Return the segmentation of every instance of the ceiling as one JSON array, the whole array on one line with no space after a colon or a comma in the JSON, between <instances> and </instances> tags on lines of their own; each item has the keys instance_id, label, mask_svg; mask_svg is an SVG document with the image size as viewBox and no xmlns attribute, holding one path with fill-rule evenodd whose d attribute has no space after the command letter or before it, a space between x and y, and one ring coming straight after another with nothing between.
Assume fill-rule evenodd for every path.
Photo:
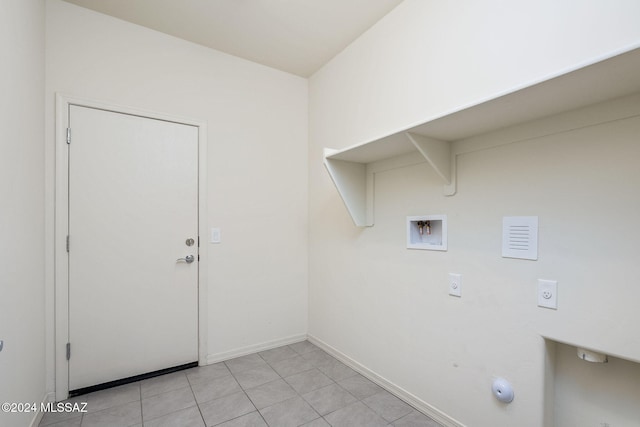
<instances>
[{"instance_id":1,"label":"ceiling","mask_svg":"<svg viewBox=\"0 0 640 427\"><path fill-rule=\"evenodd\" d=\"M239 57L304 77L310 76L390 11L403 0L107 0L65 0L65 1L221 51Z\"/></svg>"}]
</instances>

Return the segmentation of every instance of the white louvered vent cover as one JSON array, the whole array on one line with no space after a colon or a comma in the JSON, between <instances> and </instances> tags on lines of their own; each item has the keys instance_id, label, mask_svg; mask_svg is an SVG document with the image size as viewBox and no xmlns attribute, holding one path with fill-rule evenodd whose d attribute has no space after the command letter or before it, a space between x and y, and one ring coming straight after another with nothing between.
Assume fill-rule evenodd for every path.
<instances>
[{"instance_id":1,"label":"white louvered vent cover","mask_svg":"<svg viewBox=\"0 0 640 427\"><path fill-rule=\"evenodd\" d=\"M538 216L523 216L521 217L503 217L503 234L502 257L537 260L538 256Z\"/></svg>"}]
</instances>

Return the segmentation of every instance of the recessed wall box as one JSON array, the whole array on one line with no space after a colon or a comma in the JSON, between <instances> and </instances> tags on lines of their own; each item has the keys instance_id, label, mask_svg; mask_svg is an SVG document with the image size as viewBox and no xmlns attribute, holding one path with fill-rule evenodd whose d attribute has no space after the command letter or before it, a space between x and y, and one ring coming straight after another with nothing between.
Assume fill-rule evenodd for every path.
<instances>
[{"instance_id":1,"label":"recessed wall box","mask_svg":"<svg viewBox=\"0 0 640 427\"><path fill-rule=\"evenodd\" d=\"M447 219L446 215L428 215L424 216L407 216L407 249L413 249L434 250L447 251Z\"/></svg>"}]
</instances>

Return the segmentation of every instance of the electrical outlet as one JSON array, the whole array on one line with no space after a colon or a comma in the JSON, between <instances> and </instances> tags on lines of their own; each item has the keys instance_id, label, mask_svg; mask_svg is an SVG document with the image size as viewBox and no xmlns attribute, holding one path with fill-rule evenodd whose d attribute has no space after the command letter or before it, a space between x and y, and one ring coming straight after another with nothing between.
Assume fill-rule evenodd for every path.
<instances>
[{"instance_id":1,"label":"electrical outlet","mask_svg":"<svg viewBox=\"0 0 640 427\"><path fill-rule=\"evenodd\" d=\"M449 295L460 297L461 297L462 275L460 274L456 274L450 273L449 276Z\"/></svg>"},{"instance_id":2,"label":"electrical outlet","mask_svg":"<svg viewBox=\"0 0 640 427\"><path fill-rule=\"evenodd\" d=\"M557 281L538 279L538 306L541 307L553 309L557 309Z\"/></svg>"}]
</instances>

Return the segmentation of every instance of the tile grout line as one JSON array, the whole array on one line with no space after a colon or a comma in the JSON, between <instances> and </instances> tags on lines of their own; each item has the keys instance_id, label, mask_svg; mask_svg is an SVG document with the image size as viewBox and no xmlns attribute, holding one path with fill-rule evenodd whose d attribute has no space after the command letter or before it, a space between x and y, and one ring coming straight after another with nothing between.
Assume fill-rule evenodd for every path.
<instances>
[{"instance_id":1,"label":"tile grout line","mask_svg":"<svg viewBox=\"0 0 640 427\"><path fill-rule=\"evenodd\" d=\"M141 382L138 382L138 392L140 399L140 405L141 423L143 427L144 427L144 417L142 401L142 394L141 392L142 386Z\"/></svg>"},{"instance_id":2,"label":"tile grout line","mask_svg":"<svg viewBox=\"0 0 640 427\"><path fill-rule=\"evenodd\" d=\"M143 399L141 394L142 382L146 380L142 380L137 383L139 384L141 408L141 416L144 424L143 400L153 399L160 396L164 394L173 393L186 388L188 387L182 387L174 388L164 391L160 393L149 396L147 398ZM187 406L189 407L176 409L168 413L161 415L155 416L147 421L150 422L160 418L165 417L170 415L193 407L194 406ZM198 403L195 398L195 395L191 387L191 383L186 375L186 371L181 372L185 375L189 389L191 390L194 401L195 406L199 409Z\"/></svg>"},{"instance_id":3,"label":"tile grout line","mask_svg":"<svg viewBox=\"0 0 640 427\"><path fill-rule=\"evenodd\" d=\"M241 388L256 410L256 411L267 427L269 425L267 421L264 417L251 398L247 393L245 389L240 385ZM273 369L269 363L270 362L266 361L258 352L258 355L261 359L265 361L265 363ZM278 380L273 380L276 381Z\"/></svg>"},{"instance_id":4,"label":"tile grout line","mask_svg":"<svg viewBox=\"0 0 640 427\"><path fill-rule=\"evenodd\" d=\"M194 392L193 390L192 383L188 376L188 375L185 374L188 384L193 396L196 407L197 408L204 426L206 427L206 422L202 413L199 402L198 402Z\"/></svg>"},{"instance_id":5,"label":"tile grout line","mask_svg":"<svg viewBox=\"0 0 640 427\"><path fill-rule=\"evenodd\" d=\"M324 418L322 414L321 414L306 400L303 395L292 387L292 388L297 395L299 397L311 407L312 409L319 417L313 420L309 421L310 422L318 419L322 419L329 424ZM296 357L301 357L306 360L303 355L290 346L286 346L289 348L297 355L290 358L284 359L282 360L287 360ZM288 376L297 375L301 373L308 372L313 369L317 369L314 365L311 369L296 373ZM281 379L287 384L289 384L284 377L280 375ZM337 384L334 381L333 384ZM309 423L304 423L307 424Z\"/></svg>"},{"instance_id":6,"label":"tile grout line","mask_svg":"<svg viewBox=\"0 0 640 427\"><path fill-rule=\"evenodd\" d=\"M258 353L258 354L267 364L269 366L274 370L278 376L280 381L281 380L283 381L293 389L296 394L297 395L287 400L295 399L294 398L298 397L308 404L309 404L299 392L291 387L291 386L281 374L276 370L275 369L262 355ZM285 358L277 361L272 362L276 363L283 360L287 360L292 359L296 357L302 357L302 355L300 354L288 345L286 347L288 348L295 353L295 355L290 357ZM258 412L261 417L267 426L269 426L269 424L260 411L259 409ZM309 405L315 413L319 415L319 418L322 418L322 414L321 416L314 408ZM294 374L292 375L298 375L296 374L298 373ZM276 381L278 380L273 380ZM278 402L281 403L283 402Z\"/></svg>"},{"instance_id":7,"label":"tile grout line","mask_svg":"<svg viewBox=\"0 0 640 427\"><path fill-rule=\"evenodd\" d=\"M265 424L266 426L270 426L269 425L267 421L262 414L260 410L256 407L255 403L251 400L250 396L246 393L246 390L240 385L241 388L247 397L252 403L256 409L256 410L258 414ZM260 358L265 361L265 363L273 369L269 363L269 362L265 360L259 353L260 352L257 353Z\"/></svg>"},{"instance_id":8,"label":"tile grout line","mask_svg":"<svg viewBox=\"0 0 640 427\"><path fill-rule=\"evenodd\" d=\"M268 423L263 419L262 415L253 402L246 392L244 388L240 383L231 369L226 363L226 361L223 361L224 365L227 369L238 385L245 396L258 413L268 426ZM264 361L264 360L258 353L254 353L252 354L256 354ZM265 362L268 366L268 362L265 361ZM243 416L248 414L244 414L240 416ZM206 424L206 420L205 423L205 427L207 427ZM229 420L223 422L227 422L231 420ZM219 425L223 423L221 423L217 424ZM235 417L238 418L240 417Z\"/></svg>"}]
</instances>

